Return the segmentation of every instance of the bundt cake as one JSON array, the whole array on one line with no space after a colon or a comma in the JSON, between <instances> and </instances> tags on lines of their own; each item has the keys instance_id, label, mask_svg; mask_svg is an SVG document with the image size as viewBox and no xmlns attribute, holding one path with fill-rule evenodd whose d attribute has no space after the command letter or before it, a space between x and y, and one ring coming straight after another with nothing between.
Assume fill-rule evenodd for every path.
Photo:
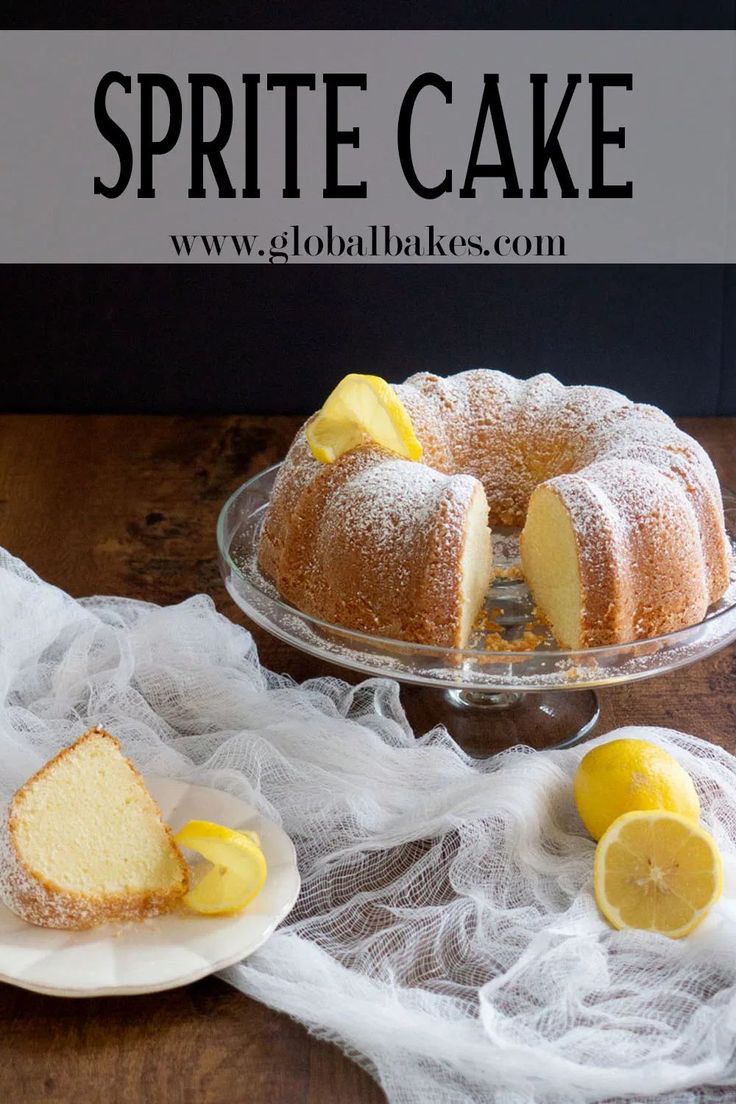
<instances>
[{"instance_id":1,"label":"bundt cake","mask_svg":"<svg viewBox=\"0 0 736 1104\"><path fill-rule=\"evenodd\" d=\"M307 613L348 628L427 644L464 646L492 575L488 524L521 527L521 565L539 612L563 647L582 648L618 643L657 635L698 622L729 585L730 555L717 476L705 451L656 407L636 404L611 389L588 386L565 387L546 373L522 382L498 371L475 370L444 378L423 372L394 387L423 449L421 462L402 460L367 440L327 464L314 459L303 427L297 435L276 480L259 547L259 564L286 600Z\"/></svg>"},{"instance_id":2,"label":"bundt cake","mask_svg":"<svg viewBox=\"0 0 736 1104\"><path fill-rule=\"evenodd\" d=\"M54 928L85 929L106 921L142 919L172 909L188 889L188 868L140 775L121 752L119 741L98 727L87 732L38 771L13 797L0 840L0 896L11 910L35 925Z\"/></svg>"}]
</instances>

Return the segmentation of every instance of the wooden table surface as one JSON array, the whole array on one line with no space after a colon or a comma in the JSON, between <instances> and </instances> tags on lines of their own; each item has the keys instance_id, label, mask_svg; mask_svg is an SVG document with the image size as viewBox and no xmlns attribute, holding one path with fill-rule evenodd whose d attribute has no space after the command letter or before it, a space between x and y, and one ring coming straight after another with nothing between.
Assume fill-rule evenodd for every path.
<instances>
[{"instance_id":1,"label":"wooden table surface","mask_svg":"<svg viewBox=\"0 0 736 1104\"><path fill-rule=\"evenodd\" d=\"M161 603L177 602L198 591L210 594L223 612L244 624L244 619L224 592L216 563L214 529L220 505L243 480L282 457L300 420L292 418L226 417L0 416L0 542L46 579L74 595L115 594ZM86 1104L105 1099L106 1104L342 1104L377 1104L385 1098L370 1078L332 1046L313 1040L302 1027L254 1002L217 980L209 979L183 989L142 997L72 1001L42 997L0 984L0 1034L4 1059L0 1064L0 1097L12 1104ZM604 690L598 734L625 723L660 724L681 728L736 751L736 649L731 647L703 662L658 679ZM736 419L683 419L680 424L709 450L725 486L736 487ZM327 667L254 629L263 663L300 679L327 671ZM355 682L354 675L331 670Z\"/></svg>"}]
</instances>

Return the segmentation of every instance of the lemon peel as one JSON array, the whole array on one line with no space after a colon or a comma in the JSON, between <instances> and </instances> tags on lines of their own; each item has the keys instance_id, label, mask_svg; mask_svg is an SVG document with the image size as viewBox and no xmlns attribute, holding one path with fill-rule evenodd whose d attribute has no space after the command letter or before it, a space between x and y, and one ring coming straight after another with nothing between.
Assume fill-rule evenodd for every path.
<instances>
[{"instance_id":1,"label":"lemon peel","mask_svg":"<svg viewBox=\"0 0 736 1104\"><path fill-rule=\"evenodd\" d=\"M664 749L650 742L636 739L620 739L599 745L587 753L580 762L574 780L574 796L581 819L594 839L600 839L609 826L622 814L637 810L665 810L678 813L697 823L700 815L700 804L692 779L672 755Z\"/></svg>"}]
</instances>

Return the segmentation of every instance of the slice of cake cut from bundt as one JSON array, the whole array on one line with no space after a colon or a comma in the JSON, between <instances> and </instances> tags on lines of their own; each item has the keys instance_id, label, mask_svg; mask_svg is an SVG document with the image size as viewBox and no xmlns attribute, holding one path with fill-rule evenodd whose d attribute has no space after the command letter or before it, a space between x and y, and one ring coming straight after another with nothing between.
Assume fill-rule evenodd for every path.
<instances>
[{"instance_id":1,"label":"slice of cake cut from bundt","mask_svg":"<svg viewBox=\"0 0 736 1104\"><path fill-rule=\"evenodd\" d=\"M97 726L53 758L14 795L2 835L0 869L0 895L10 909L31 923L52 928L85 929L106 921L142 919L170 910L188 889L187 866L140 774L122 754L119 741Z\"/></svg>"},{"instance_id":2,"label":"slice of cake cut from bundt","mask_svg":"<svg viewBox=\"0 0 736 1104\"><path fill-rule=\"evenodd\" d=\"M346 453L330 464L313 459L303 431L289 454L297 464L287 461L277 482L260 547L260 562L267 575L278 580L280 594L306 612L359 631L424 643L464 647L487 592L492 570L491 534L488 525L488 504L482 483L470 475L446 475L423 464L407 461L369 444Z\"/></svg>"}]
</instances>

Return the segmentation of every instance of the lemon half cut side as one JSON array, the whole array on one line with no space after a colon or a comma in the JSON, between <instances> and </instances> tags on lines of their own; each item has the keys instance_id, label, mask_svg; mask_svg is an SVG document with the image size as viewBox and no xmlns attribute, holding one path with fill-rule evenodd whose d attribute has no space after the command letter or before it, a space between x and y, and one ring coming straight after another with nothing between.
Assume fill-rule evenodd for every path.
<instances>
[{"instance_id":1,"label":"lemon half cut side","mask_svg":"<svg viewBox=\"0 0 736 1104\"><path fill-rule=\"evenodd\" d=\"M363 442L366 438L405 459L418 460L422 454L422 447L416 436L408 413L395 392L387 381L377 376L352 373L343 378L327 399L322 408L308 424L306 430L307 441L315 458L324 463L331 463Z\"/></svg>"},{"instance_id":2,"label":"lemon half cut side","mask_svg":"<svg viewBox=\"0 0 736 1104\"><path fill-rule=\"evenodd\" d=\"M597 846L594 865L594 890L599 909L615 928L634 928L657 932L676 939L687 935L703 921L721 894L723 885L722 859L714 839L708 832L685 816L668 811L634 811L621 816L607 829Z\"/></svg>"}]
</instances>

